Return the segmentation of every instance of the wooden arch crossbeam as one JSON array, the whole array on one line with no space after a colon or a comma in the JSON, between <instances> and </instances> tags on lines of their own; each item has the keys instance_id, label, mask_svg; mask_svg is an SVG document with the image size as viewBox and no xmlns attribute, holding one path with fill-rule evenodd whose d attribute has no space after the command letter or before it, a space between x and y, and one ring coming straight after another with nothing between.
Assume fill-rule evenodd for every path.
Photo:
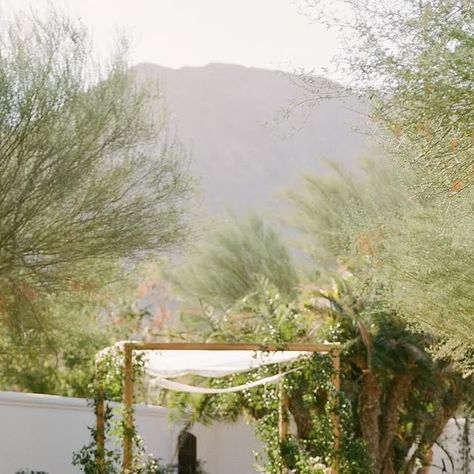
<instances>
[{"instance_id":1,"label":"wooden arch crossbeam","mask_svg":"<svg viewBox=\"0 0 474 474\"><path fill-rule=\"evenodd\" d=\"M125 433L123 440L123 474L131 471L133 457L133 439L125 434L133 429L133 405L134 401L133 356L133 351L161 351L168 350L191 351L201 350L212 351L257 351L268 352L289 351L323 353L329 353L332 357L334 370L333 383L335 390L340 391L340 345L334 344L290 343L282 345L265 345L253 343L199 343L185 342L181 343L151 342L124 342L123 347L124 366L123 375L123 397ZM103 394L99 394L96 415L96 439L98 450L97 466L100 473L103 462L103 456L105 445L105 431L104 427L105 403ZM334 439L334 446L336 454L331 470L332 474L339 474L338 454L340 446L340 420L338 415L334 413L332 420ZM280 411L280 422L279 431L281 440L285 439L288 433L287 410L287 398L283 396ZM101 386L100 379L97 386Z\"/></svg>"}]
</instances>

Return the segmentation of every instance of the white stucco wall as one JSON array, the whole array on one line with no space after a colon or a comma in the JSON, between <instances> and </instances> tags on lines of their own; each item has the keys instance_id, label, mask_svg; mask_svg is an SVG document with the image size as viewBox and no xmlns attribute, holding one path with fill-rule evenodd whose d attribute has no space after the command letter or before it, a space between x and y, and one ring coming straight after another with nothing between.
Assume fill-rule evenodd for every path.
<instances>
[{"instance_id":1,"label":"white stucco wall","mask_svg":"<svg viewBox=\"0 0 474 474\"><path fill-rule=\"evenodd\" d=\"M52 474L64 474L80 472L71 466L71 453L88 442L88 435L87 426L93 423L92 412L84 400L31 394L25 394L6 392L0 392L0 473L5 474L13 474L19 470L26 469L43 470Z\"/></svg>"},{"instance_id":2,"label":"white stucco wall","mask_svg":"<svg viewBox=\"0 0 474 474\"><path fill-rule=\"evenodd\" d=\"M87 426L92 426L95 422L92 411L86 400L46 395L5 392L0 392L0 474L14 474L21 469L42 470L50 474L77 474L81 471L71 465L72 453L91 441ZM253 434L253 430L242 423L232 425L217 424L207 427L196 425L193 431L197 438L198 458L205 462L205 469L211 474L253 474L253 450L258 443ZM138 406L136 410L137 428L149 451L166 462L175 461L177 436L179 432L179 426L170 423L166 409L160 407Z\"/></svg>"},{"instance_id":3,"label":"white stucco wall","mask_svg":"<svg viewBox=\"0 0 474 474\"><path fill-rule=\"evenodd\" d=\"M0 392L0 474L14 474L21 469L42 470L50 474L77 474L81 471L71 465L72 454L90 441L87 426L92 426L95 422L91 408L87 404L86 400L45 395L4 392ZM192 430L197 438L198 458L205 462L204 467L209 474L255 474L253 451L259 450L260 444L254 435L253 429L243 423L231 424L217 423L211 426L196 425ZM138 430L149 451L166 462L176 461L176 442L179 426L169 422L166 409L160 407L138 406L136 412ZM431 474L442 474L443 461L446 468L445 474L456 474L460 472L460 465L455 461L460 457L456 448L458 437L462 431L463 420L456 421L451 420L440 442L448 448L456 464L452 467L447 455L436 447ZM471 468L470 472L474 473L474 461L471 461ZM470 436L474 440L474 427Z\"/></svg>"},{"instance_id":4,"label":"white stucco wall","mask_svg":"<svg viewBox=\"0 0 474 474\"><path fill-rule=\"evenodd\" d=\"M0 392L0 474L12 474L21 469L43 470L51 474L73 474L81 472L71 465L72 453L91 441L87 427L95 423L92 410L83 399L60 397L45 395L8 392ZM171 460L174 450L175 428L169 425L166 409L159 407L138 406L136 411L137 425L140 433L149 449L167 462Z\"/></svg>"},{"instance_id":5,"label":"white stucco wall","mask_svg":"<svg viewBox=\"0 0 474 474\"><path fill-rule=\"evenodd\" d=\"M432 466L430 470L430 474L455 474L467 472L463 468L461 461L461 454L459 450L460 445L459 441L462 435L465 421L462 419L452 420L448 422L443 434L439 440L439 446L435 446ZM474 474L474 425L471 423L469 431L469 439L471 443L469 466L468 472ZM445 448L449 452L449 456L441 447Z\"/></svg>"},{"instance_id":6,"label":"white stucco wall","mask_svg":"<svg viewBox=\"0 0 474 474\"><path fill-rule=\"evenodd\" d=\"M197 436L197 458L205 461L204 468L210 474L253 474L257 472L253 466L255 462L254 451L260 450L261 444L254 434L253 428L242 422L229 424L217 423L209 427L197 426L191 431Z\"/></svg>"}]
</instances>

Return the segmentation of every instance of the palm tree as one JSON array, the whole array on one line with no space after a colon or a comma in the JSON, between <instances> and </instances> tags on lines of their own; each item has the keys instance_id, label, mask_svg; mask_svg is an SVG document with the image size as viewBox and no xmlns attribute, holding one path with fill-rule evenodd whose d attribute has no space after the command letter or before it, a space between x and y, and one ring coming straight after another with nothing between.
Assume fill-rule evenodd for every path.
<instances>
[{"instance_id":1,"label":"palm tree","mask_svg":"<svg viewBox=\"0 0 474 474\"><path fill-rule=\"evenodd\" d=\"M431 461L431 448L441 434L447 422L473 394L471 381L462 378L448 363L434 360L428 350L433 340L427 336L409 331L405 321L393 310L389 308L381 295L364 293L364 286L353 276L337 279L330 291L307 289L311 301L328 301L330 305L313 304L316 322L321 337L325 334L346 347L342 365L343 393L353 402L357 416L356 429L365 442L365 446L373 462L372 469L373 474L412 473L417 461L427 468ZM326 329L318 322L321 318L326 319Z\"/></svg>"}]
</instances>

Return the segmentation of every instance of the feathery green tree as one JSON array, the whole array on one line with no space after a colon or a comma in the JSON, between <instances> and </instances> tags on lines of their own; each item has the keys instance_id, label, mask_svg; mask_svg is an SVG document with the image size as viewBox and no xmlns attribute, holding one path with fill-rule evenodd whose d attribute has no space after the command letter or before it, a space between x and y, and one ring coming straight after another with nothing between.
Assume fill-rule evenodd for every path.
<instances>
[{"instance_id":1,"label":"feathery green tree","mask_svg":"<svg viewBox=\"0 0 474 474\"><path fill-rule=\"evenodd\" d=\"M336 260L340 267L364 276L368 286L373 288L382 285L387 300L414 329L432 335L439 357L448 357L457 362L467 375L473 372L472 358L473 342L471 329L474 306L471 288L474 281L473 267L474 225L466 216L472 213L474 203L471 188L452 198L448 211L445 215L440 214L437 200L415 193L417 176L385 160L375 161L366 162L364 174L353 175L336 168L332 175L323 177L305 176L298 191L289 192L296 209L294 224L302 231L307 249L316 263L327 268Z\"/></svg>"},{"instance_id":2,"label":"feathery green tree","mask_svg":"<svg viewBox=\"0 0 474 474\"><path fill-rule=\"evenodd\" d=\"M232 215L222 224L210 225L203 238L190 249L182 268L175 273L174 280L187 296L191 296L205 304L224 309L233 306L236 301L253 292L262 277L266 278L281 292L286 295L294 295L298 281L297 273L289 253L280 236L274 229L255 214L249 214L241 220Z\"/></svg>"},{"instance_id":3,"label":"feathery green tree","mask_svg":"<svg viewBox=\"0 0 474 474\"><path fill-rule=\"evenodd\" d=\"M182 199L189 188L179 147L166 143L163 117L152 117L146 103L154 91L140 90L128 72L123 47L104 65L98 64L92 57L86 31L84 27L53 11L46 19L33 14L17 16L2 27L0 38L0 239L1 307L4 319L19 327L27 320L28 306L45 296L78 291L98 283L96 275L106 277L111 263L171 247L183 236ZM28 301L19 312L14 309L20 300Z\"/></svg>"}]
</instances>

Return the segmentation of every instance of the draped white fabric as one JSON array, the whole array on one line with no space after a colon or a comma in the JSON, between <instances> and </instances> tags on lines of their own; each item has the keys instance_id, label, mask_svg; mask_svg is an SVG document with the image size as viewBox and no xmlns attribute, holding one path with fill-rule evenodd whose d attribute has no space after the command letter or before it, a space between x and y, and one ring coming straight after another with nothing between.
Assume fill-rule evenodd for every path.
<instances>
[{"instance_id":1,"label":"draped white fabric","mask_svg":"<svg viewBox=\"0 0 474 474\"><path fill-rule=\"evenodd\" d=\"M195 387L166 379L181 377L187 375L197 375L202 377L215 378L227 376L232 374L243 373L271 364L283 364L291 362L301 357L309 357L313 353L298 351L286 351L270 352L243 350L150 350L142 351L138 350L134 353L143 353L145 362L145 370L154 385L171 390L195 393L230 393L243 390L267 383L277 383L286 373L276 375L238 386L220 389L201 387ZM121 349L125 340L99 352L98 359L107 354L113 354L117 349Z\"/></svg>"},{"instance_id":2,"label":"draped white fabric","mask_svg":"<svg viewBox=\"0 0 474 474\"><path fill-rule=\"evenodd\" d=\"M277 384L283 377L290 372L285 372L243 384L225 388L213 388L198 386L193 386L162 378L157 378L153 379L152 384L155 388L156 386L174 391L201 394L220 394L233 393L249 389L266 384Z\"/></svg>"},{"instance_id":3,"label":"draped white fabric","mask_svg":"<svg viewBox=\"0 0 474 474\"><path fill-rule=\"evenodd\" d=\"M221 377L233 374L247 372L266 365L288 363L304 355L312 355L308 352L279 351L281 352L241 351L189 350L165 350L163 351L146 351L146 371L151 377L174 378L190 374L205 377Z\"/></svg>"}]
</instances>

